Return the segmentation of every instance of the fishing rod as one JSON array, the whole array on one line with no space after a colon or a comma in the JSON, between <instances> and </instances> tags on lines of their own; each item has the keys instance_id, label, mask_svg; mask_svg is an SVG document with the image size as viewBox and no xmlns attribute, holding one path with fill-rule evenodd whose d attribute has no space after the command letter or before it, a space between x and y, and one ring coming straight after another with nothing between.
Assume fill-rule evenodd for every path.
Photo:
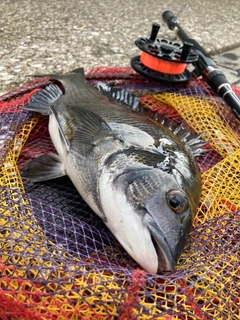
<instances>
[{"instance_id":1,"label":"fishing rod","mask_svg":"<svg viewBox=\"0 0 240 320\"><path fill-rule=\"evenodd\" d=\"M236 117L240 120L240 101L233 90L230 84L227 80L224 74L216 65L214 61L197 41L189 37L180 25L178 17L174 15L172 11L166 9L162 14L163 21L166 23L169 29L175 31L176 34L184 44L192 44L192 50L198 55L198 59L192 63L195 68L197 75L202 75L211 88L218 94L222 97L227 104L232 110Z\"/></svg>"}]
</instances>

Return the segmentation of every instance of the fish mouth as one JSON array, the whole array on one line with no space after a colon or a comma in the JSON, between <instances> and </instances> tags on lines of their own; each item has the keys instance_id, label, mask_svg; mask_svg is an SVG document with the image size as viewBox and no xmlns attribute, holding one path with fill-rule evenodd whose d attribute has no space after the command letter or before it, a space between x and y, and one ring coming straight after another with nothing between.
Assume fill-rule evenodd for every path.
<instances>
[{"instance_id":1,"label":"fish mouth","mask_svg":"<svg viewBox=\"0 0 240 320\"><path fill-rule=\"evenodd\" d=\"M164 235L159 227L152 217L148 214L146 214L144 218L144 220L146 224L151 235L152 241L156 251L158 258L158 269L162 274L166 274L171 273L175 270L175 266L176 262L173 254L164 236Z\"/></svg>"}]
</instances>

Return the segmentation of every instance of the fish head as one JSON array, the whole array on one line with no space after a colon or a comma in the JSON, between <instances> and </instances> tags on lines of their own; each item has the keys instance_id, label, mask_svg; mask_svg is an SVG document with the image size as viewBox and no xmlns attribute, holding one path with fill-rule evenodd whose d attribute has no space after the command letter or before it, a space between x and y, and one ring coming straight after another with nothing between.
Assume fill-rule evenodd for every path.
<instances>
[{"instance_id":1,"label":"fish head","mask_svg":"<svg viewBox=\"0 0 240 320\"><path fill-rule=\"evenodd\" d=\"M149 273L155 273L159 272L164 273L173 272L178 259L183 249L192 226L201 192L201 177L197 166L190 158L190 163L185 174L175 165L170 171L156 166L134 166L118 170L116 165L114 172L116 174L112 180L111 191L111 195L105 190L108 195L108 203L111 203L112 218L107 214L107 225L119 241L132 257L136 261Z\"/></svg>"},{"instance_id":2,"label":"fish head","mask_svg":"<svg viewBox=\"0 0 240 320\"><path fill-rule=\"evenodd\" d=\"M179 186L173 174L163 172L159 178L160 185L152 193L151 197L144 202L144 207L145 213L143 220L147 227L151 235L151 238L158 256L158 270L163 273L173 272L179 257L182 252L191 229L200 195L199 188L194 190L196 198L186 189Z\"/></svg>"}]
</instances>

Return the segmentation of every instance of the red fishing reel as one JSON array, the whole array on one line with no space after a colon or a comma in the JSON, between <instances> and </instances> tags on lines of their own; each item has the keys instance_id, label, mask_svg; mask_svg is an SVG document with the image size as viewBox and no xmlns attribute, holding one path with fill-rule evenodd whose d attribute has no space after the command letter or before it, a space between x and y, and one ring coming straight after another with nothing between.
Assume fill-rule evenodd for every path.
<instances>
[{"instance_id":1,"label":"red fishing reel","mask_svg":"<svg viewBox=\"0 0 240 320\"><path fill-rule=\"evenodd\" d=\"M182 45L177 42L175 42L162 38L157 38L157 34L160 28L159 24L153 22L150 38L144 37L139 38L134 42L142 52L140 56L133 57L131 60L131 65L133 69L142 75L152 80L163 81L174 83L174 82L179 83L188 81L192 75L190 71L186 69L187 65L198 60L198 56L192 49L193 44L186 42Z\"/></svg>"}]
</instances>

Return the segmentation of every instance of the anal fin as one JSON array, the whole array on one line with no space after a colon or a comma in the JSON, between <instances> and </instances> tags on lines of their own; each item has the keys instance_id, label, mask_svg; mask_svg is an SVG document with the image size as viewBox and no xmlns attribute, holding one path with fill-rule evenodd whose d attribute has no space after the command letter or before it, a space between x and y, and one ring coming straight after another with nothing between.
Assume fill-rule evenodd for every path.
<instances>
[{"instance_id":1,"label":"anal fin","mask_svg":"<svg viewBox=\"0 0 240 320\"><path fill-rule=\"evenodd\" d=\"M66 175L63 164L60 159L59 156L53 153L49 153L49 154L42 155L36 158L29 161L25 166L22 172L22 177L26 178L33 182L38 182L45 181L61 177Z\"/></svg>"}]
</instances>

